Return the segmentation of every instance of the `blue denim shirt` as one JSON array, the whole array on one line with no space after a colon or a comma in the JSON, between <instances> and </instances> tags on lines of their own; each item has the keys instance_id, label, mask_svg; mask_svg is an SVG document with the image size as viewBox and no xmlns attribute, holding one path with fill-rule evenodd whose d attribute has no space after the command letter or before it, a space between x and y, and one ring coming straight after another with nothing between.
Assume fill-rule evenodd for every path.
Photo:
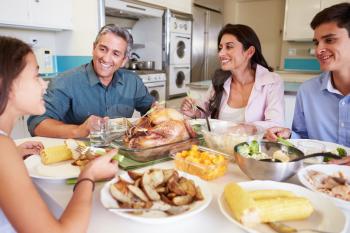
<instances>
[{"instance_id":1,"label":"blue denim shirt","mask_svg":"<svg viewBox=\"0 0 350 233\"><path fill-rule=\"evenodd\" d=\"M42 121L49 118L61 121L67 124L74 124L78 125L83 123L90 115L95 115L103 117L107 116L111 118L122 117L131 117L135 108L142 114L146 113L149 109L154 101L154 99L150 94L140 78L134 73L124 69L120 69L115 73L111 82L108 86L104 86L99 80L94 70L91 62L63 73L51 81L47 93L44 97L45 101L46 113L40 116L31 116L27 121L29 132L33 135L34 128Z\"/></svg>"},{"instance_id":2,"label":"blue denim shirt","mask_svg":"<svg viewBox=\"0 0 350 233\"><path fill-rule=\"evenodd\" d=\"M327 141L337 143L346 146L350 146L350 95L345 96L333 87L331 80L331 73L325 72L319 76L303 83L298 90L292 127L292 138L306 138Z\"/></svg>"}]
</instances>

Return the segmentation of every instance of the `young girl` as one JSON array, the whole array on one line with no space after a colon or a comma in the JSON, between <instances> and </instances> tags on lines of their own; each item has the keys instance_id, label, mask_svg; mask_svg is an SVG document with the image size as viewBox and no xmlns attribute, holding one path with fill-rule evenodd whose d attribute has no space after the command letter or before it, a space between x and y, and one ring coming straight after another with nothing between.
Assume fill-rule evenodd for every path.
<instances>
[{"instance_id":1,"label":"young girl","mask_svg":"<svg viewBox=\"0 0 350 233\"><path fill-rule=\"evenodd\" d=\"M17 232L31 232L35 233L44 232L85 232L87 229L91 208L94 183L97 180L113 177L117 171L117 165L110 160L115 151L105 156L103 156L89 163L85 169L81 172L78 178L78 184L68 205L59 220L56 220L40 196L30 178L24 165L22 157L20 152L13 141L9 136L17 118L25 114L42 115L45 111L43 96L48 85L38 76L38 64L31 48L23 42L17 39L8 37L0 36L0 191L0 232L14 232L14 228Z\"/></svg>"}]
</instances>

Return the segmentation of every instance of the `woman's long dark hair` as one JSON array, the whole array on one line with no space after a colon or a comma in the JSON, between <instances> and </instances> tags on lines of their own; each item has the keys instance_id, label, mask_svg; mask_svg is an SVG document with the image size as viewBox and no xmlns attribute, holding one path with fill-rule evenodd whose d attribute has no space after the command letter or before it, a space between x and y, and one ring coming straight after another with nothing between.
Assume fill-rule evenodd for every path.
<instances>
[{"instance_id":1,"label":"woman's long dark hair","mask_svg":"<svg viewBox=\"0 0 350 233\"><path fill-rule=\"evenodd\" d=\"M8 102L9 94L13 81L15 80L24 68L26 64L25 60L25 56L32 51L31 47L29 45L18 39L4 36L0 36L0 115L3 114Z\"/></svg>"},{"instance_id":2,"label":"woman's long dark hair","mask_svg":"<svg viewBox=\"0 0 350 233\"><path fill-rule=\"evenodd\" d=\"M248 26L240 24L226 24L221 30L218 36L217 44L219 49L219 46L223 35L228 34L235 36L240 43L242 43L243 47L245 51L251 46L255 47L255 52L250 61L251 68L256 70L256 65L258 64L266 68L270 71L273 71L273 68L269 66L262 54L261 44L256 34L253 29ZM213 97L209 101L209 112L211 112L211 118L217 119L219 114L219 109L224 89L223 87L225 82L232 75L230 71L224 71L220 69L214 73L212 80L213 87L215 92Z\"/></svg>"}]
</instances>

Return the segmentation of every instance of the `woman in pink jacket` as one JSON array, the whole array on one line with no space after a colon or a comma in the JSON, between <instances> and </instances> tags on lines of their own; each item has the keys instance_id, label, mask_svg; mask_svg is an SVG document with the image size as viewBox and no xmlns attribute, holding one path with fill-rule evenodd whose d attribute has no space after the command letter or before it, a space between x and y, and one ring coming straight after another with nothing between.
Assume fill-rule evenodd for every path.
<instances>
[{"instance_id":1,"label":"woman in pink jacket","mask_svg":"<svg viewBox=\"0 0 350 233\"><path fill-rule=\"evenodd\" d=\"M240 123L245 122L253 123L266 128L273 126L282 126L284 123L284 87L282 79L278 76L268 64L262 54L260 42L255 32L249 27L245 25L235 24L236 25L228 24L220 31L218 38L218 55L221 65L221 69L216 72L212 81L212 85L209 90L206 99L200 103L196 103L194 99L187 98L182 102L181 111L186 115L193 118L204 117L204 114L192 107L197 104L202 106L212 118Z\"/></svg>"}]
</instances>

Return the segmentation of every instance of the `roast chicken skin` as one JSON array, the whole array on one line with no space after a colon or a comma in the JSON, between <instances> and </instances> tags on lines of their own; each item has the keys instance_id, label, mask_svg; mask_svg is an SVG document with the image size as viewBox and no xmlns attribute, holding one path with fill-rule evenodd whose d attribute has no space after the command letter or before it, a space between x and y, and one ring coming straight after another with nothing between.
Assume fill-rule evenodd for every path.
<instances>
[{"instance_id":1,"label":"roast chicken skin","mask_svg":"<svg viewBox=\"0 0 350 233\"><path fill-rule=\"evenodd\" d=\"M136 124L136 125L129 129L124 138L124 142L131 148L143 148L141 149L177 142L188 139L195 136L195 134L192 129L183 117L183 115L174 109L168 108L158 108L155 110L146 117L142 117Z\"/></svg>"}]
</instances>

